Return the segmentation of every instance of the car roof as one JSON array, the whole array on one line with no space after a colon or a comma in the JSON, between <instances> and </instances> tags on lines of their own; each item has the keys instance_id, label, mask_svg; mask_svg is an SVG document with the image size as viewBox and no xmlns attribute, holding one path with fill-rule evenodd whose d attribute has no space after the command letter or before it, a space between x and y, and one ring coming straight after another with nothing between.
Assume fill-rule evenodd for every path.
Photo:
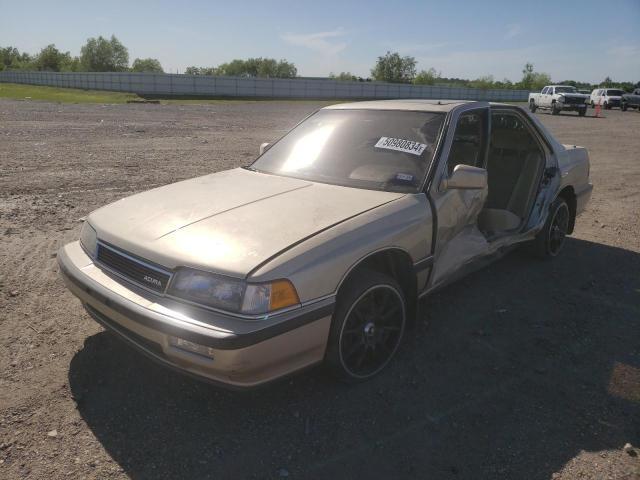
<instances>
[{"instance_id":1,"label":"car roof","mask_svg":"<svg viewBox=\"0 0 640 480\"><path fill-rule=\"evenodd\" d=\"M456 107L464 104L475 103L486 106L487 102L482 102L463 100L448 100L444 99L440 100L404 99L396 100L381 100L344 103L331 105L322 109L360 109L383 110L397 110L416 111L439 112L448 112Z\"/></svg>"}]
</instances>

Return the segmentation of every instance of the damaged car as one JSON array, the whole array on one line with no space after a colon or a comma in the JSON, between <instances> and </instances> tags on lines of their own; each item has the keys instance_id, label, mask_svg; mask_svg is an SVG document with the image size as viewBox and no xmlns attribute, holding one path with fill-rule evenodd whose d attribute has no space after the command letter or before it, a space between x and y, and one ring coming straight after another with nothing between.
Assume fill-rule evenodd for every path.
<instances>
[{"instance_id":1,"label":"damaged car","mask_svg":"<svg viewBox=\"0 0 640 480\"><path fill-rule=\"evenodd\" d=\"M538 120L518 106L462 101L392 100L340 104L319 109L274 143L261 145L259 156L251 165L187 180L124 198L87 215L79 240L62 247L57 256L62 277L92 318L159 363L215 383L236 388L254 387L323 362L341 379L351 382L367 380L381 371L393 358L416 317L419 299L521 244L541 258L557 257L591 195L588 152L582 147L559 144Z\"/></svg>"}]
</instances>

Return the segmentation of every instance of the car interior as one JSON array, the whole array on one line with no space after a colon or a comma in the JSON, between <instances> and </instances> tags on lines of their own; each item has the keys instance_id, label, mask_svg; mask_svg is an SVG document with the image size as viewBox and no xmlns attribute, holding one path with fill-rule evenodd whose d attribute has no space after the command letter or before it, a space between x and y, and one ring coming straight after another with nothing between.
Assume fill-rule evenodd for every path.
<instances>
[{"instance_id":1,"label":"car interior","mask_svg":"<svg viewBox=\"0 0 640 480\"><path fill-rule=\"evenodd\" d=\"M483 159L485 131L483 124L484 114L473 112L462 115L457 126L449 158L449 175L455 165L464 164L486 168L488 177L488 193L486 202L478 217L478 228L489 239L515 232L528 217L545 163L544 151L522 117L515 112L497 111L491 113L491 132L489 140L486 164Z\"/></svg>"}]
</instances>

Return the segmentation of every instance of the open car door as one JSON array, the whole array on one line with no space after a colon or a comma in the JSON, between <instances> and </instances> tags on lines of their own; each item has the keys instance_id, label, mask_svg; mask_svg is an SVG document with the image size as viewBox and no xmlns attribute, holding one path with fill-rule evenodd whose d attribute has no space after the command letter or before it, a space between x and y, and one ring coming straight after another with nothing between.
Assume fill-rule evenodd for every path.
<instances>
[{"instance_id":1,"label":"open car door","mask_svg":"<svg viewBox=\"0 0 640 480\"><path fill-rule=\"evenodd\" d=\"M483 169L486 162L489 128L489 106L478 108L475 104L474 108L462 107L453 113L441 155L440 155L429 193L434 205L436 221L434 264L430 280L430 287L434 287L448 280L466 264L487 252L489 243L477 227L478 217L484 206L488 195L488 188L486 182L478 188L460 188L452 187L449 181L452 177L457 166L462 165Z\"/></svg>"},{"instance_id":2,"label":"open car door","mask_svg":"<svg viewBox=\"0 0 640 480\"><path fill-rule=\"evenodd\" d=\"M509 246L532 238L542 226L560 180L555 156L552 149L529 116L516 107L500 106L478 108L477 104L463 107L454 112L429 190L435 212L436 226L434 253L435 261L427 289L431 290L481 266L480 259L490 259L492 255ZM486 182L454 181L458 170L469 170L465 165L476 169L476 173L486 175Z\"/></svg>"}]
</instances>

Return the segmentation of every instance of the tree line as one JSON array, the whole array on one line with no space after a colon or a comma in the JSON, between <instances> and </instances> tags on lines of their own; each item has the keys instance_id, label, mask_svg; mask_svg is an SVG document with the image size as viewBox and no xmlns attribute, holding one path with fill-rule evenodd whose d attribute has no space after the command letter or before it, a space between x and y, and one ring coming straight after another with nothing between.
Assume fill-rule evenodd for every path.
<instances>
[{"instance_id":1,"label":"tree line","mask_svg":"<svg viewBox=\"0 0 640 480\"><path fill-rule=\"evenodd\" d=\"M259 57L261 58L250 58L245 60L239 59L235 59L230 62L222 64L216 67L201 67L191 66L186 68L185 74L196 75L230 76L249 77L278 78L293 78L297 77L297 69L294 64L285 60L276 61L275 59Z\"/></svg>"},{"instance_id":2,"label":"tree line","mask_svg":"<svg viewBox=\"0 0 640 480\"><path fill-rule=\"evenodd\" d=\"M14 47L0 47L0 70L29 70L67 72L140 72L163 73L163 69L159 61L153 58L136 58L130 66L128 50L113 34L110 39L100 36L96 38L89 38L82 47L79 56L73 56L68 52L62 52L54 44L50 44L33 56ZM431 85L488 89L520 89L534 91L552 83L549 74L535 71L533 64L527 62L522 71L522 78L515 83L508 79L496 80L491 74L474 79L449 78L444 76L434 68L417 71L417 60L411 56L401 56L398 52L389 52L379 57L371 71L371 78L358 77L350 72L330 73L329 78L342 81L379 81L419 85ZM237 59L211 67L190 66L185 70L185 74L200 75L277 78L297 78L297 69L295 64L283 59L259 58ZM616 82L607 76L600 84L568 80L555 83L572 85L579 89L590 90L597 87L618 88L629 91L636 87L640 87L640 81L635 85L631 82Z\"/></svg>"},{"instance_id":3,"label":"tree line","mask_svg":"<svg viewBox=\"0 0 640 480\"><path fill-rule=\"evenodd\" d=\"M62 52L53 44L48 45L35 55L31 55L25 52L21 52L14 46L0 47L0 70L29 70L63 72L126 72L124 71L163 73L163 69L159 61L153 58L136 58L130 67L128 50L114 35L109 39L100 36L96 38L89 38L82 47L79 56L73 56L68 52Z\"/></svg>"},{"instance_id":4,"label":"tree line","mask_svg":"<svg viewBox=\"0 0 640 480\"><path fill-rule=\"evenodd\" d=\"M383 56L378 57L376 64L371 70L373 80L397 83L408 83L416 85L432 85L486 89L520 89L532 91L539 90L552 83L550 75L543 72L536 72L532 63L527 62L522 71L521 81L513 82L508 79L497 80L491 75L480 77L472 80L466 79L443 77L438 71L433 68L426 70L417 71L417 63L415 58L411 56L401 56L396 52L388 52ZM618 88L628 91L640 87L640 82L616 82L607 76L600 84L594 84L572 80L564 80L555 83L566 85L571 85L579 89L591 90L598 87L611 88ZM348 80L352 75L348 72L343 72L333 78L340 80Z\"/></svg>"}]
</instances>

